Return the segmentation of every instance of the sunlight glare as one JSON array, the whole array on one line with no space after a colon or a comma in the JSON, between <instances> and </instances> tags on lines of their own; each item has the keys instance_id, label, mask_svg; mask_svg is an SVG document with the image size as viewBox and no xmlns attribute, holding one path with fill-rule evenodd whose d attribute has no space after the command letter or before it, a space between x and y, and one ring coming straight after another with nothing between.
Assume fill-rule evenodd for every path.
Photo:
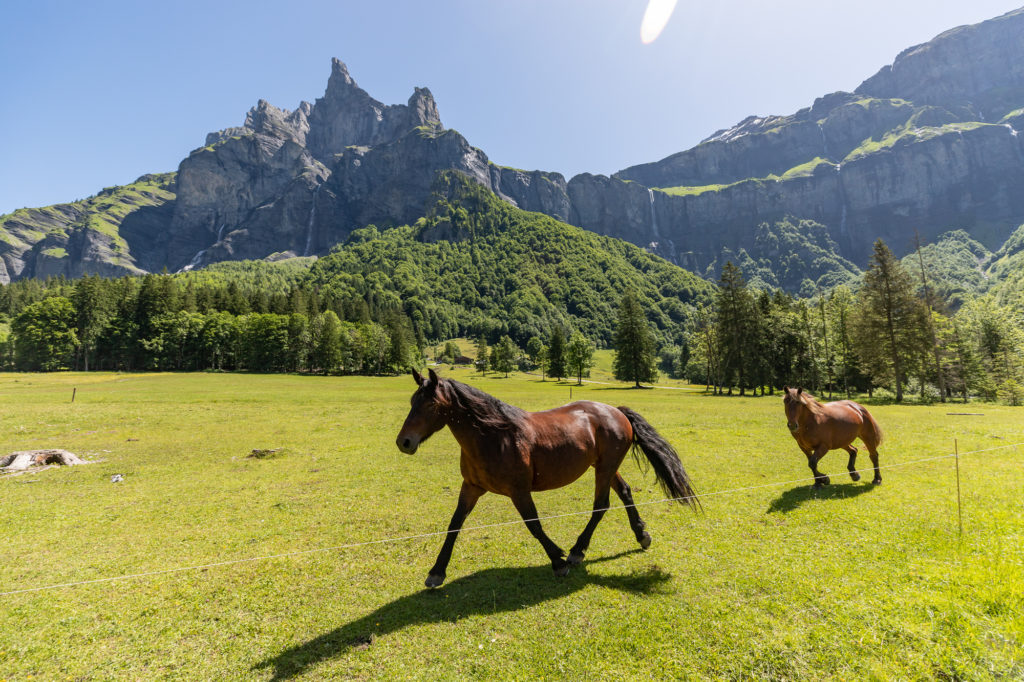
<instances>
[{"instance_id":1,"label":"sunlight glare","mask_svg":"<svg viewBox=\"0 0 1024 682\"><path fill-rule=\"evenodd\" d=\"M641 39L644 44L649 44L656 40L665 27L675 8L678 0L649 0L641 25Z\"/></svg>"}]
</instances>

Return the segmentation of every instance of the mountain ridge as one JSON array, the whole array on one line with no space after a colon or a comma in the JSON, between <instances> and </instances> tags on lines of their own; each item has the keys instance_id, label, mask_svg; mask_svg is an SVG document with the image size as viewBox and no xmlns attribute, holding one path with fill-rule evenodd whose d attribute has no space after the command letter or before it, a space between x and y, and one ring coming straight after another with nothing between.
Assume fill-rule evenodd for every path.
<instances>
[{"instance_id":1,"label":"mountain ridge","mask_svg":"<svg viewBox=\"0 0 1024 682\"><path fill-rule=\"evenodd\" d=\"M1024 220L1024 94L1024 8L972 26L954 28L903 52L850 93L833 92L789 116L751 116L690 149L607 176L582 173L566 181L562 174L513 169L498 165L456 131L445 128L430 90L416 87L405 104L384 105L360 88L341 61L334 58L324 96L287 111L260 99L240 126L214 132L178 166L171 196L113 221L109 242L126 250L105 259L103 248L69 251L65 244L103 241L82 227L78 213L54 211L51 217L0 216L0 281L42 274L123 273L197 268L221 260L260 259L272 254L317 255L366 225L396 226L415 220L431 201L431 187L439 172L458 171L513 205L638 245L712 279L730 255L745 253L765 276L791 291L842 281L856 267L864 267L873 241L883 237L897 253L907 253L914 233L928 242L959 228L994 252ZM819 266L810 279L781 274L787 262L812 252ZM825 228L811 243L785 226L813 225ZM765 227L788 238L765 241Z\"/></svg>"}]
</instances>

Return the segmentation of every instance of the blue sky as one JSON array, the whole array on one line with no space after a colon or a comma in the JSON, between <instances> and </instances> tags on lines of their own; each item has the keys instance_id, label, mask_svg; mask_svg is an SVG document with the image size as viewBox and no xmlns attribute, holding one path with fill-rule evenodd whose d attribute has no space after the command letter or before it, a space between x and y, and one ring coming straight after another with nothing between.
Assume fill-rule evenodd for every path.
<instances>
[{"instance_id":1,"label":"blue sky","mask_svg":"<svg viewBox=\"0 0 1024 682\"><path fill-rule=\"evenodd\" d=\"M861 0L857 3L828 0L721 0L711 3L680 0L664 32L651 46L640 43L640 25L647 0L473 0L271 3L253 1L243 4L185 0L172 3L60 2L4 3L0 21L5 28L0 53L0 212L82 198L106 186L127 183L143 173L172 170L210 131L242 123L245 113L260 97L288 110L322 95L334 56L345 61L358 84L384 103L405 102L415 85L432 89L443 119L500 164L572 174L585 171L606 174L679 151L751 114L789 114L831 90L852 89L903 50L958 24L974 23L1012 10L1024 0Z\"/></svg>"}]
</instances>

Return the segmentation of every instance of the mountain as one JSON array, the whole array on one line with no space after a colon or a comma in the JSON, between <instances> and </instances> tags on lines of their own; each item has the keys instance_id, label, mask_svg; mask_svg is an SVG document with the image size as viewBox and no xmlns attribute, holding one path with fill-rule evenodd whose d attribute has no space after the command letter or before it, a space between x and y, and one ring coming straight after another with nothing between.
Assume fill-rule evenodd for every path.
<instances>
[{"instance_id":1,"label":"mountain","mask_svg":"<svg viewBox=\"0 0 1024 682\"><path fill-rule=\"evenodd\" d=\"M577 224L618 236L629 232L659 242L659 253L696 270L719 264L720 250L746 248L757 259L755 224L776 222L788 215L825 224L842 257L864 266L874 240L882 237L898 254L910 251L917 231L926 243L950 230L962 229L994 251L1024 219L1024 138L1017 136L1024 123L1024 8L977 25L957 28L904 52L851 93L839 92L821 97L809 107L788 116L749 117L732 128L717 132L696 147L655 162L625 169L611 177L575 178L569 182ZM648 187L649 219L619 201L614 211L600 197L612 194L630 195L633 204L641 203ZM600 217L581 208L592 205L604 207Z\"/></svg>"},{"instance_id":2,"label":"mountain","mask_svg":"<svg viewBox=\"0 0 1024 682\"><path fill-rule=\"evenodd\" d=\"M904 52L851 93L835 92L788 116L753 116L714 134L693 148L607 176L583 173L567 181L560 174L507 168L494 163L456 131L444 127L431 91L416 87L406 104L384 105L359 88L342 62L334 59L324 96L289 111L260 100L240 126L211 133L162 185L143 200L133 185L109 190L83 202L15 212L0 219L0 281L48 274L117 273L187 270L226 260L259 259L272 254L321 255L366 225L385 227L414 223L432 205L437 175L454 169L512 205L639 245L705 277L716 278L726 260L736 261L750 279L803 294L851 280L866 266L872 243L881 237L899 254L909 254L918 236L925 245L956 229L994 253L1024 219L1024 67L1024 13L1022 9L976 25L957 28Z\"/></svg>"}]
</instances>

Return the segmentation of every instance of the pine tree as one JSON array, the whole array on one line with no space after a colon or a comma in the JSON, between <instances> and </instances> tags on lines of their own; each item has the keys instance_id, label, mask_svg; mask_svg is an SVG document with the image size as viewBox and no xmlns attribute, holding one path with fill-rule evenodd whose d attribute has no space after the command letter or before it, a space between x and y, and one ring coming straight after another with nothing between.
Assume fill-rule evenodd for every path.
<instances>
[{"instance_id":1,"label":"pine tree","mask_svg":"<svg viewBox=\"0 0 1024 682\"><path fill-rule=\"evenodd\" d=\"M476 365L478 370L485 375L489 367L489 356L487 343L484 335L480 335L477 341L476 350Z\"/></svg>"},{"instance_id":2,"label":"pine tree","mask_svg":"<svg viewBox=\"0 0 1024 682\"><path fill-rule=\"evenodd\" d=\"M732 385L738 385L742 396L747 385L752 353L750 345L755 333L752 323L752 300L741 271L728 260L724 267L720 278L717 296L718 316L718 325L722 350L723 372L731 394Z\"/></svg>"},{"instance_id":3,"label":"pine tree","mask_svg":"<svg viewBox=\"0 0 1024 682\"><path fill-rule=\"evenodd\" d=\"M911 278L902 265L881 239L875 242L869 267L864 276L863 285L859 292L854 317L854 342L859 357L876 382L889 383L894 386L896 401L901 403L908 370L914 358L919 356L925 324L924 317L925 309L915 295Z\"/></svg>"},{"instance_id":4,"label":"pine tree","mask_svg":"<svg viewBox=\"0 0 1024 682\"><path fill-rule=\"evenodd\" d=\"M565 362L565 338L563 329L556 325L553 329L550 337L547 352L547 367L548 375L560 380L565 377L567 373Z\"/></svg>"},{"instance_id":5,"label":"pine tree","mask_svg":"<svg viewBox=\"0 0 1024 682\"><path fill-rule=\"evenodd\" d=\"M614 340L615 352L613 363L613 370L616 378L623 381L632 381L639 389L641 381L649 382L657 380L655 344L654 336L637 295L631 290L627 290L621 301L618 322Z\"/></svg>"}]
</instances>

